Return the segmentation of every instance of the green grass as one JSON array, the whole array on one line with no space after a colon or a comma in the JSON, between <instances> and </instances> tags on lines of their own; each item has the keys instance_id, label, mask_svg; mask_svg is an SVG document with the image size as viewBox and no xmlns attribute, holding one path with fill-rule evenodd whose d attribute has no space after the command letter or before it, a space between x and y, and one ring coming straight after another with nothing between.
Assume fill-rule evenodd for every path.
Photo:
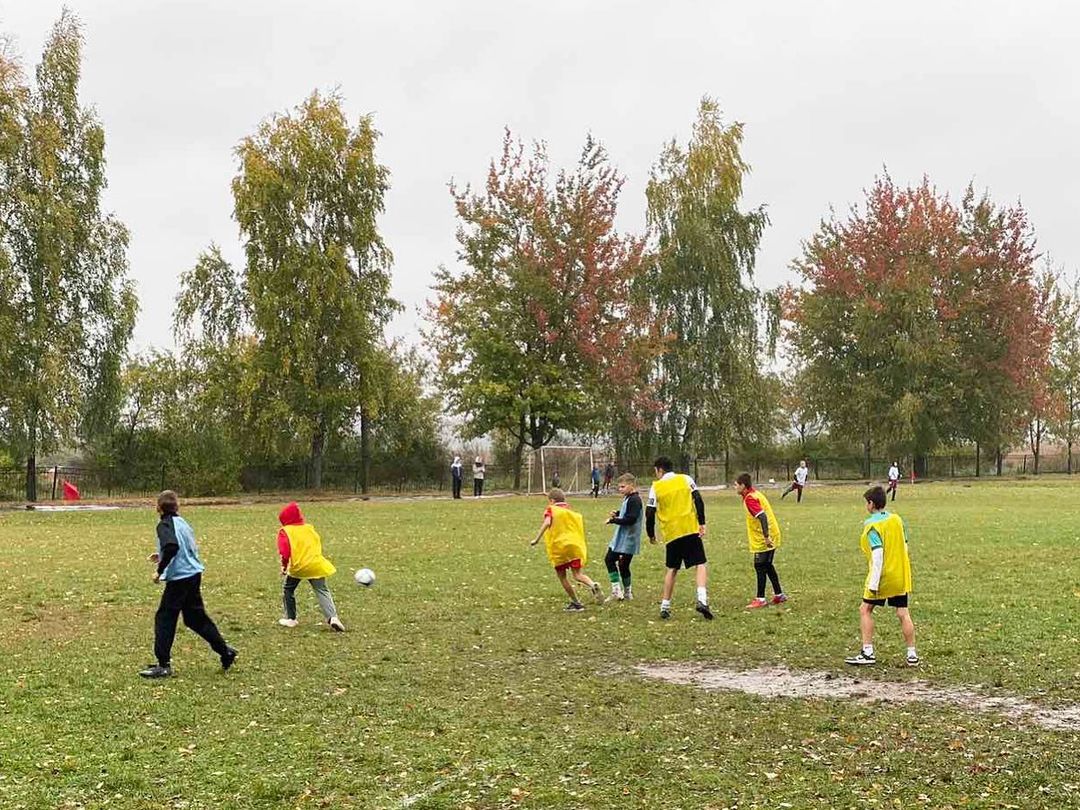
<instances>
[{"instance_id":1,"label":"green grass","mask_svg":"<svg viewBox=\"0 0 1080 810\"><path fill-rule=\"evenodd\" d=\"M348 634L334 635L317 622L314 597L299 590L302 625L291 631L278 627L280 582L275 555L276 506L186 508L207 562L203 593L211 614L242 656L226 676L200 639L181 627L174 652L175 678L143 683L135 672L151 660L152 620L159 591L143 558L151 550L155 517L150 509L90 514L0 513L0 808L110 808L399 807L417 793L416 808L1080 807L1080 760L1074 734L1027 729L1000 717L916 704L896 708L827 701L768 700L646 681L629 671L632 664L664 659L841 671L843 655L857 649L857 607L864 565L857 543L862 510L859 488L811 488L802 506L773 497L786 537L776 563L792 600L789 609L743 612L754 581L738 499L732 492L708 493L710 592L717 620L706 624L692 613L693 582L681 574L672 621L656 620L663 552L648 547L634 563L636 602L566 616L560 588L540 548L527 548L544 508L538 499L312 504L306 511L340 570L331 582ZM905 487L896 506L909 526L915 581L914 613L924 665L916 674L902 667L903 646L894 619L882 614L878 629L879 668L864 677L990 687L1050 704L1080 701L1080 487L1059 482ZM590 530L590 574L603 582L604 516L616 501L577 499ZM350 572L363 564L375 569L379 582L370 592L352 584Z\"/></svg>"}]
</instances>

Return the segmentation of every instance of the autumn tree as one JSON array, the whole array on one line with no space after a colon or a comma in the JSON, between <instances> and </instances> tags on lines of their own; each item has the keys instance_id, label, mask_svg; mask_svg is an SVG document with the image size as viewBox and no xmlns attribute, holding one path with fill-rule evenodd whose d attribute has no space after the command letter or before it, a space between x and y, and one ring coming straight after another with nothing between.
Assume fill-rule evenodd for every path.
<instances>
[{"instance_id":1,"label":"autumn tree","mask_svg":"<svg viewBox=\"0 0 1080 810\"><path fill-rule=\"evenodd\" d=\"M658 259L640 279L640 290L673 340L658 360L653 375L661 406L648 428L657 435L663 448L684 458L700 453L721 451L740 435L761 431L762 401L768 390L758 369L765 345L760 327L763 298L752 283L759 242L768 221L764 206L742 210L743 181L750 169L741 156L743 129L740 123L724 124L717 102L705 97L701 103L689 143L685 147L672 140L662 151L647 188L648 221L656 239Z\"/></svg>"},{"instance_id":2,"label":"autumn tree","mask_svg":"<svg viewBox=\"0 0 1080 810\"><path fill-rule=\"evenodd\" d=\"M1049 378L1050 388L1058 395L1058 409L1050 427L1051 434L1065 443L1067 456L1067 473L1073 474L1073 449L1080 435L1080 285L1075 281L1068 285L1061 283L1054 292L1048 319L1053 328L1053 339L1051 344Z\"/></svg>"},{"instance_id":3,"label":"autumn tree","mask_svg":"<svg viewBox=\"0 0 1080 810\"><path fill-rule=\"evenodd\" d=\"M114 420L120 404L118 377L137 311L136 296L127 275L127 230L115 217L102 210L101 198L106 185L103 129L92 109L82 106L79 95L83 40L79 21L65 10L49 35L32 87L23 87L21 75L9 61L0 57L0 347L0 409L5 413L6 441L26 463L26 497L36 500L36 461L39 453L102 430Z\"/></svg>"},{"instance_id":4,"label":"autumn tree","mask_svg":"<svg viewBox=\"0 0 1080 810\"><path fill-rule=\"evenodd\" d=\"M958 206L924 180L918 187L899 188L886 175L868 191L863 208L853 208L846 219L830 218L807 243L795 265L804 286L791 295L792 345L814 380L809 392L834 433L861 436L867 475L872 445L911 452L918 468L924 455L943 440L1002 441L1031 392L1023 369L1034 362L1047 334L1033 273L1034 238L1022 208L1000 209L969 191Z\"/></svg>"},{"instance_id":5,"label":"autumn tree","mask_svg":"<svg viewBox=\"0 0 1080 810\"><path fill-rule=\"evenodd\" d=\"M391 255L379 232L377 222L389 184L389 170L377 161L375 151L378 135L370 117L364 116L351 126L338 96L315 92L294 111L270 118L237 147L240 169L233 182L234 210L243 237L246 260L242 284L262 366L275 375L280 397L300 419L309 438L313 485L321 487L323 460L328 438L359 417L364 488L370 461L370 411L378 388L374 361L386 324L399 305L389 296ZM219 310L231 318L230 301L225 297Z\"/></svg>"},{"instance_id":6,"label":"autumn tree","mask_svg":"<svg viewBox=\"0 0 1080 810\"><path fill-rule=\"evenodd\" d=\"M460 416L465 439L501 430L515 442L515 486L519 486L522 450L546 446L559 431L584 432L610 425L614 413L626 403L644 408L650 391L637 383L661 345L650 311L631 294L649 262L643 239L617 233L614 220L623 181L599 143L588 137L576 166L553 176L542 144L528 150L507 131L499 159L492 162L483 188L451 186L458 218L459 267L438 269L429 308L427 342L438 358L438 382L451 413Z\"/></svg>"}]
</instances>

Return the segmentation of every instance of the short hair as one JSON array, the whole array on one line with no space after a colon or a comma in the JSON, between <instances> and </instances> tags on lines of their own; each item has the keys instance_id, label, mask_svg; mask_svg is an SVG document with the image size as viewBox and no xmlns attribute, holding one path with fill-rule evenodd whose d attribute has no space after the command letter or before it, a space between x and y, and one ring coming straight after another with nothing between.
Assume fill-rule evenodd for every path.
<instances>
[{"instance_id":1,"label":"short hair","mask_svg":"<svg viewBox=\"0 0 1080 810\"><path fill-rule=\"evenodd\" d=\"M566 498L565 492L560 488L556 487L552 487L548 493L548 500L555 502L564 502Z\"/></svg>"},{"instance_id":2,"label":"short hair","mask_svg":"<svg viewBox=\"0 0 1080 810\"><path fill-rule=\"evenodd\" d=\"M622 484L635 485L637 480L635 476L631 473L624 473L618 476L617 483Z\"/></svg>"},{"instance_id":3,"label":"short hair","mask_svg":"<svg viewBox=\"0 0 1080 810\"><path fill-rule=\"evenodd\" d=\"M671 472L674 467L673 463L669 457L665 456L658 456L654 462L654 468L662 470L666 472Z\"/></svg>"},{"instance_id":4,"label":"short hair","mask_svg":"<svg viewBox=\"0 0 1080 810\"><path fill-rule=\"evenodd\" d=\"M879 485L869 488L864 494L864 499L869 502L872 502L878 510L885 508L886 502L886 494L884 488Z\"/></svg>"},{"instance_id":5,"label":"short hair","mask_svg":"<svg viewBox=\"0 0 1080 810\"><path fill-rule=\"evenodd\" d=\"M164 490L159 495L157 499L157 507L163 514L176 515L179 508L178 497L175 491L169 490Z\"/></svg>"},{"instance_id":6,"label":"short hair","mask_svg":"<svg viewBox=\"0 0 1080 810\"><path fill-rule=\"evenodd\" d=\"M736 482L746 487L752 487L752 483L753 483L751 475L748 473L744 472L737 477Z\"/></svg>"}]
</instances>

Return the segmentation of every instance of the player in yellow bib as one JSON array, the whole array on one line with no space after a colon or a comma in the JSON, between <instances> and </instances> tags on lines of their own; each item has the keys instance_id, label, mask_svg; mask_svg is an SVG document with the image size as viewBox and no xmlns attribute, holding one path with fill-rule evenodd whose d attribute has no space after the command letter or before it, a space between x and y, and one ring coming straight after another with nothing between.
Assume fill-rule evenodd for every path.
<instances>
[{"instance_id":1,"label":"player in yellow bib","mask_svg":"<svg viewBox=\"0 0 1080 810\"><path fill-rule=\"evenodd\" d=\"M661 456L654 461L655 480L650 490L646 507L646 532L651 544L656 544L656 527L657 521L665 543L666 569L659 615L664 620L671 617L671 601L677 572L682 567L695 568L697 595L695 610L710 621L713 615L708 605L707 590L707 562L703 541L706 531L704 503L693 479L688 475L674 473L671 459Z\"/></svg>"},{"instance_id":2,"label":"player in yellow bib","mask_svg":"<svg viewBox=\"0 0 1080 810\"><path fill-rule=\"evenodd\" d=\"M756 597L747 604L747 609L760 609L770 604L766 599L766 578L771 583L774 593L771 605L780 605L789 599L783 592L774 563L774 556L782 541L781 530L767 497L753 487L750 473L742 473L736 479L736 492L742 498L746 511L746 524L749 549L753 554L757 583Z\"/></svg>"},{"instance_id":3,"label":"player in yellow bib","mask_svg":"<svg viewBox=\"0 0 1080 810\"><path fill-rule=\"evenodd\" d=\"M909 666L918 666L920 662L915 645L915 628L909 612L909 598L912 588L911 567L903 521L896 515L885 511L886 491L879 485L865 492L866 509L871 514L864 522L859 545L867 559L869 568L865 582L860 614L862 649L857 655L846 658L846 663L857 666L872 665L876 663L873 641L874 626L873 611L875 607L887 605L895 608L906 645L906 661Z\"/></svg>"},{"instance_id":4,"label":"player in yellow bib","mask_svg":"<svg viewBox=\"0 0 1080 810\"><path fill-rule=\"evenodd\" d=\"M573 584L568 577L568 571L572 573L573 579L587 587L599 604L603 599L600 586L580 570L587 563L587 548L582 514L570 509L562 489L552 488L548 496L549 504L544 516L539 533L529 545L536 545L543 538L549 560L570 600L564 610L568 612L579 612L585 609L578 598Z\"/></svg>"}]
</instances>

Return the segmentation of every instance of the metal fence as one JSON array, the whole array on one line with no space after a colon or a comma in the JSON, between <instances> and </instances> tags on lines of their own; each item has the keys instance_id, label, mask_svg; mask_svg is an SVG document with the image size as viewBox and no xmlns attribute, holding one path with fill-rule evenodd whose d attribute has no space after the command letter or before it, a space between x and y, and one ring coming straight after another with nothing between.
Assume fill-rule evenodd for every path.
<instances>
[{"instance_id":1,"label":"metal fence","mask_svg":"<svg viewBox=\"0 0 1080 810\"><path fill-rule=\"evenodd\" d=\"M61 499L65 480L77 486L83 499L150 497L167 488L186 496L204 496L313 491L313 477L310 464L250 465L231 470L186 468L167 463L132 466L50 466L37 469L37 489L39 501ZM730 455L725 458L685 460L680 466L702 486L730 483L740 472L750 472L756 481L790 480L799 459ZM449 494L453 486L448 462L435 461L420 469L389 463L371 465L369 472L369 492L373 494ZM831 457L807 458L812 479L831 481L885 480L892 458L871 459L869 477L864 473L864 457ZM997 460L993 456L980 458L977 470L975 453L938 453L927 458L926 478L994 477L997 473ZM321 493L359 494L361 489L361 465L332 463L323 465ZM0 468L0 502L25 500L26 468ZM487 464L483 493L489 494L513 491L514 479L512 466ZM1033 476L1035 460L1031 454L1015 453L1002 457L1002 476ZM617 466L619 472L631 472L644 482L652 476L652 459L625 460ZM1040 474L1061 474L1067 471L1067 457L1057 453L1040 457ZM465 465L463 495L468 498L473 493L472 467ZM900 459L904 478L910 474L910 460ZM521 487L527 480L522 472Z\"/></svg>"}]
</instances>

